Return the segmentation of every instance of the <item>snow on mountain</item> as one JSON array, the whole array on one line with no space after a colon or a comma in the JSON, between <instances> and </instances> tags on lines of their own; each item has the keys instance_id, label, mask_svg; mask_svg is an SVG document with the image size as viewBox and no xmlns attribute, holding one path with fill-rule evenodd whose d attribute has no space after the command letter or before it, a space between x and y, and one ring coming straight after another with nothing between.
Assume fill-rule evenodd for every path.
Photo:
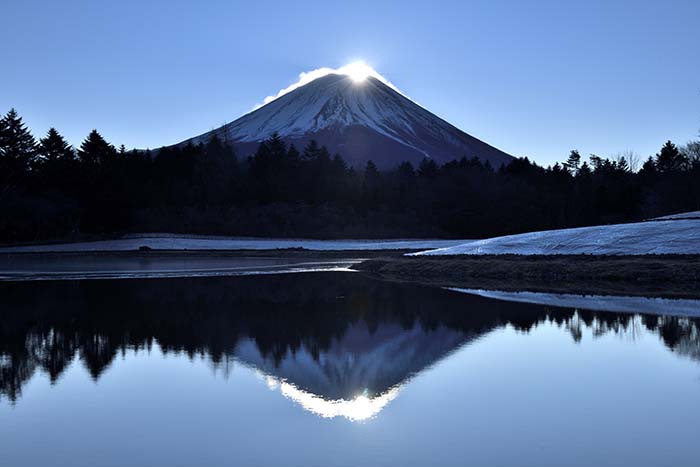
<instances>
[{"instance_id":1,"label":"snow on mountain","mask_svg":"<svg viewBox=\"0 0 700 467\"><path fill-rule=\"evenodd\" d=\"M332 153L338 152L352 165L359 165L371 159L381 167L392 167L405 160L417 162L428 156L441 163L463 157L478 157L496 166L511 161L511 156L465 133L426 110L372 75L360 81L348 75L330 73L294 89L263 106L222 127L188 140L194 143L205 142L214 135L231 143L244 153L254 151L259 142L277 133L287 141L302 146L312 139L327 146Z\"/></svg>"},{"instance_id":2,"label":"snow on mountain","mask_svg":"<svg viewBox=\"0 0 700 467\"><path fill-rule=\"evenodd\" d=\"M470 340L473 336L460 331L440 326L433 330L425 330L419 323L405 329L400 323L383 323L373 330L368 329L367 323L354 323L340 336L334 338L327 350L310 349L303 345L298 349L286 351L283 355L263 355L254 340L242 340L237 344L234 354L238 360L256 368L264 373L292 383L298 387L330 400L349 399L359 394L364 394L371 397L384 393L389 389L403 383L412 376L424 370Z\"/></svg>"},{"instance_id":3,"label":"snow on mountain","mask_svg":"<svg viewBox=\"0 0 700 467\"><path fill-rule=\"evenodd\" d=\"M455 246L416 253L410 255L478 255L501 254L542 255L590 254L599 255L635 255L658 254L700 254L700 219L679 219L652 221L626 224L608 225L527 233L472 241Z\"/></svg>"},{"instance_id":4,"label":"snow on mountain","mask_svg":"<svg viewBox=\"0 0 700 467\"><path fill-rule=\"evenodd\" d=\"M350 325L343 335L335 337L327 350L311 349L304 345L294 351L288 350L281 356L264 355L252 338L237 343L234 353L237 362L255 369L265 377L271 389L279 389L284 396L293 400L306 410L326 418L343 417L356 421L371 418L381 411L413 377L438 362L476 336L441 326L427 331L417 324L408 329L398 323L383 323L371 331L365 323L355 323Z\"/></svg>"}]
</instances>

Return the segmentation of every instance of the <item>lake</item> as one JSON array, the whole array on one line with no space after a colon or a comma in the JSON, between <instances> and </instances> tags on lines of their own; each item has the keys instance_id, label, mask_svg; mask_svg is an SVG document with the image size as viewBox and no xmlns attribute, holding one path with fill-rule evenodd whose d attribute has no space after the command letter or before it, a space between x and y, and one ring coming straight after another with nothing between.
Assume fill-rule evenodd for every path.
<instances>
[{"instance_id":1,"label":"lake","mask_svg":"<svg viewBox=\"0 0 700 467\"><path fill-rule=\"evenodd\" d=\"M391 465L564 466L573 465L696 466L700 457L700 319L680 316L595 311L508 300L454 290L378 281L357 273L337 271L220 277L0 282L0 466L196 466L251 465L326 466Z\"/></svg>"}]
</instances>

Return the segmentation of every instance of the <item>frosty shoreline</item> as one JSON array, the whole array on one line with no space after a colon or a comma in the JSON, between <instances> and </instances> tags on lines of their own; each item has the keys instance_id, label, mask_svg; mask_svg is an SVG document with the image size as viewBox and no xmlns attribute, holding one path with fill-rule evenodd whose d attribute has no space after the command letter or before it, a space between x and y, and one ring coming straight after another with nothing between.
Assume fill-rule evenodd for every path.
<instances>
[{"instance_id":1,"label":"frosty shoreline","mask_svg":"<svg viewBox=\"0 0 700 467\"><path fill-rule=\"evenodd\" d=\"M269 250L302 249L314 251L417 250L443 248L462 244L466 240L412 239L364 240L324 240L227 237L163 234L134 234L117 239L70 243L12 246L0 248L0 253L37 253L135 251L143 247L153 250L169 250L173 251L206 250L216 251L239 250Z\"/></svg>"},{"instance_id":2,"label":"frosty shoreline","mask_svg":"<svg viewBox=\"0 0 700 467\"><path fill-rule=\"evenodd\" d=\"M649 297L604 295L583 295L559 293L527 292L529 291L514 292L495 290L455 288L448 288L454 291L503 301L527 303L566 308L600 311L627 313L644 313L673 316L700 317L700 300L687 299L653 298Z\"/></svg>"},{"instance_id":3,"label":"frosty shoreline","mask_svg":"<svg viewBox=\"0 0 700 467\"><path fill-rule=\"evenodd\" d=\"M231 276L311 272L351 272L350 267L362 260L355 258L329 258L325 259L269 257L232 257L167 255L151 257L148 255L142 256L100 255L87 253L67 258L59 255L17 255L0 259L0 281L63 280L90 279L130 279Z\"/></svg>"}]
</instances>

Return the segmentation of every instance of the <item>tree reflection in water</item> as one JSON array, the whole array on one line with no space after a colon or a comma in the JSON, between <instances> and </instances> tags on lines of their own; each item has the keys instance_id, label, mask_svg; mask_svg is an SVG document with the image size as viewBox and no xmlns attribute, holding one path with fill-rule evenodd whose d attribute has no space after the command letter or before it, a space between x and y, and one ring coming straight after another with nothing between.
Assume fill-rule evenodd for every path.
<instances>
[{"instance_id":1,"label":"tree reflection in water","mask_svg":"<svg viewBox=\"0 0 700 467\"><path fill-rule=\"evenodd\" d=\"M0 395L15 403L21 396L22 387L38 369L46 373L54 384L71 362L78 358L96 381L118 354L131 350L150 350L156 342L164 353L184 353L191 358L206 356L216 368L227 366L233 360L264 373L269 383L308 409L322 416L366 417L372 415L395 396L401 384L460 347L493 330L507 325L526 333L543 323L554 323L568 330L574 340L580 340L586 327L594 337L613 333L633 338L645 330L657 333L670 350L700 360L699 320L686 318L579 311L519 303L510 303L433 288L376 281L353 273L313 273L270 276L185 279L86 281L0 284Z\"/></svg>"}]
</instances>

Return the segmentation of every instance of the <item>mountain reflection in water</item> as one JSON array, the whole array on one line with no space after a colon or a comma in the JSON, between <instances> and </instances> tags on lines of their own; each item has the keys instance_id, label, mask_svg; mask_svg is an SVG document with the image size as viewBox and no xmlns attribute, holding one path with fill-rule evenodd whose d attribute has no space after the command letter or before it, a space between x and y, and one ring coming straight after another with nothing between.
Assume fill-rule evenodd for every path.
<instances>
[{"instance_id":1,"label":"mountain reflection in water","mask_svg":"<svg viewBox=\"0 0 700 467\"><path fill-rule=\"evenodd\" d=\"M18 404L23 387L38 370L48 374L52 383L60 384L61 373L77 358L97 381L119 354L159 346L165 354L184 353L191 358L206 356L215 368L225 367L232 362L250 367L262 374L269 386L317 415L362 420L372 417L397 396L410 379L465 345L496 329L508 326L525 333L543 323L554 323L568 330L574 340L579 340L587 327L595 337L611 333L632 337L643 327L657 334L671 351L700 360L699 320L664 316L585 312L528 304L503 302L441 289L375 281L354 273L311 273L294 275L183 279L8 283L0 284L0 396Z\"/></svg>"}]
</instances>

